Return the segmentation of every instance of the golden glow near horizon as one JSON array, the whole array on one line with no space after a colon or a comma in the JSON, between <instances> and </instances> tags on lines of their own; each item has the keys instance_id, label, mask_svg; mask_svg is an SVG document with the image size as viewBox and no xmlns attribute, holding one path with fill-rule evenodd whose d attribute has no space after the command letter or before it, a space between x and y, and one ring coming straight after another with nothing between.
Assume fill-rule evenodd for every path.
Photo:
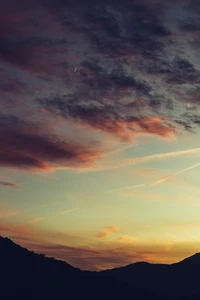
<instances>
[{"instance_id":1,"label":"golden glow near horizon","mask_svg":"<svg viewBox=\"0 0 200 300\"><path fill-rule=\"evenodd\" d=\"M165 158L146 163L141 162L136 167L130 166L120 167L116 170L81 172L64 171L42 175L23 172L16 173L16 177L20 176L21 188L15 190L3 189L4 199L10 197L8 201L1 201L1 210L0 216L1 220L0 229L2 235L11 237L18 243L36 251L67 260L70 263L79 267L93 269L110 268L143 260L161 263L170 263L180 260L186 256L198 251L200 246L200 231L199 212L200 208L198 183L197 178L199 163L197 163L199 154L194 149L195 157L191 156L192 150L180 151L181 155L170 156L166 155L173 152L161 152ZM125 155L120 152L119 157ZM141 143L140 152L142 147L146 151ZM9 177L11 171L7 171ZM24 182L28 182L26 188ZM34 192L37 185L36 195ZM77 188L71 186L76 184ZM141 156L145 159L145 155Z\"/></svg>"}]
</instances>

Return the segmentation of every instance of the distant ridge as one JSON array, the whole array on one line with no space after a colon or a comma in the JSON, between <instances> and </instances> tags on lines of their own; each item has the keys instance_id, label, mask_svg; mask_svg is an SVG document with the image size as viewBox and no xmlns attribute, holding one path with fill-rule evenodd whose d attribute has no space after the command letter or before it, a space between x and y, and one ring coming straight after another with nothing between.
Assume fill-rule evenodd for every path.
<instances>
[{"instance_id":1,"label":"distant ridge","mask_svg":"<svg viewBox=\"0 0 200 300\"><path fill-rule=\"evenodd\" d=\"M172 265L179 264L183 264L181 265L185 264L189 265L200 264L200 254L199 252L191 256L184 259L177 263L175 263Z\"/></svg>"},{"instance_id":2,"label":"distant ridge","mask_svg":"<svg viewBox=\"0 0 200 300\"><path fill-rule=\"evenodd\" d=\"M53 258L48 258L41 254L37 254L22 247L16 244L11 239L0 237L0 268L1 280L0 299L5 300L11 300L15 299L26 300L56 300L69 299L78 300L82 299L91 300L96 300L127 299L131 296L133 300L137 299L144 300L149 299L160 300L161 295L147 290L142 287L138 287L134 283L130 283L105 276L96 272L82 271L73 267L65 262L57 260ZM168 300L164 298L162 296L162 300Z\"/></svg>"},{"instance_id":3,"label":"distant ridge","mask_svg":"<svg viewBox=\"0 0 200 300\"><path fill-rule=\"evenodd\" d=\"M76 272L81 270L68 264L67 262L59 260L55 260L54 258L45 257L45 255L36 253L20 246L12 241L12 240L6 237L4 238L0 236L0 261L1 267L6 265L7 272L11 268L16 270L19 268L24 271L28 269L31 270L37 270L41 272L46 270L50 271L52 270L58 272L64 272L71 271Z\"/></svg>"},{"instance_id":4,"label":"distant ridge","mask_svg":"<svg viewBox=\"0 0 200 300\"><path fill-rule=\"evenodd\" d=\"M74 267L63 261L45 257L43 254L37 254L18 245L8 238L4 238L0 236L0 270L2 275L0 294L0 299L7 300L15 299L26 300L39 300L72 299L101 300L122 299L145 300L149 299L158 300L199 300L200 298L199 273L200 275L200 252L173 264L154 264L142 261L118 268L99 272L82 271Z\"/></svg>"},{"instance_id":5,"label":"distant ridge","mask_svg":"<svg viewBox=\"0 0 200 300\"><path fill-rule=\"evenodd\" d=\"M200 265L200 253L195 254L178 262L171 264L156 264L144 262L139 262L131 264L126 266L100 272L101 274L106 275L119 280L123 280L130 283L133 283L150 291L161 294L162 293L167 296L167 299L171 299L175 300L180 299L186 299L190 300L195 299L200 299L200 287L199 283Z\"/></svg>"},{"instance_id":6,"label":"distant ridge","mask_svg":"<svg viewBox=\"0 0 200 300\"><path fill-rule=\"evenodd\" d=\"M0 234L0 259L3 253L7 254L6 255L14 253L16 255L20 253L20 254L29 255L29 257L35 255L35 257L42 257L46 260L51 261L55 261L61 265L65 267L69 266L74 269L79 270L81 269L77 268L76 268L67 263L66 261L58 260L52 257L47 257L43 254L39 254L29 250L17 244L7 237L2 237ZM145 268L152 267L173 266L183 264L192 264L190 265L196 264L200 264L200 252L198 252L178 262L172 263L173 264L152 263L144 261L141 261L130 264L112 269L101 271L99 271L99 273L106 272L110 272L113 270L117 270L127 268Z\"/></svg>"}]
</instances>

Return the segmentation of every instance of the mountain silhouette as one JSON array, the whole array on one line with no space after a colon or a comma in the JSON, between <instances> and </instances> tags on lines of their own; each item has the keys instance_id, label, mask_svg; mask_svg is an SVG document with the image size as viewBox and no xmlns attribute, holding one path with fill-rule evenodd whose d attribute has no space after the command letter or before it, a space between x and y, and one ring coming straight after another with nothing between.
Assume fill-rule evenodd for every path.
<instances>
[{"instance_id":1,"label":"mountain silhouette","mask_svg":"<svg viewBox=\"0 0 200 300\"><path fill-rule=\"evenodd\" d=\"M133 283L150 291L167 296L167 299L200 299L200 287L199 283L200 267L200 253L195 254L179 262L171 264L153 264L144 262L140 262L132 264L127 266L109 270L101 271L100 273L118 280L123 280L129 283Z\"/></svg>"},{"instance_id":2,"label":"mountain silhouette","mask_svg":"<svg viewBox=\"0 0 200 300\"><path fill-rule=\"evenodd\" d=\"M84 271L74 267L67 263L53 258L48 258L44 255L35 253L24 248L18 245L11 240L0 236L0 270L1 278L0 299L10 300L17 299L23 300L66 299L120 299L126 299L145 300L143 299L164 300L195 300L200 299L200 287L199 283L200 267L200 253L197 253L179 262L172 264L154 264L146 262L138 262L122 267L98 272Z\"/></svg>"},{"instance_id":3,"label":"mountain silhouette","mask_svg":"<svg viewBox=\"0 0 200 300\"><path fill-rule=\"evenodd\" d=\"M22 247L16 244L7 238L0 237L0 266L1 278L0 299L5 300L17 299L24 300L33 300L74 299L89 299L93 300L112 299L138 299L142 300L151 299L159 300L160 296L153 292L146 290L142 287L137 287L134 283L130 283L123 280L119 280L112 277L95 272L85 271L73 267L65 262L57 260L53 258L48 258L41 254L37 254Z\"/></svg>"},{"instance_id":4,"label":"mountain silhouette","mask_svg":"<svg viewBox=\"0 0 200 300\"><path fill-rule=\"evenodd\" d=\"M77 268L75 268L63 261L56 260L53 258L48 258L41 254L37 254L22 247L16 244L11 240L7 238L0 237L0 268L6 268L7 271L14 270L19 270L25 272L29 271L30 272L37 271L41 272L45 271L52 272L50 271L57 272L67 272L76 273L81 271Z\"/></svg>"},{"instance_id":5,"label":"mountain silhouette","mask_svg":"<svg viewBox=\"0 0 200 300\"><path fill-rule=\"evenodd\" d=\"M197 253L189 257L184 259L181 261L177 263L172 264L174 265L179 265L177 264L181 265L179 264L184 265L196 265L200 264L200 253Z\"/></svg>"}]
</instances>

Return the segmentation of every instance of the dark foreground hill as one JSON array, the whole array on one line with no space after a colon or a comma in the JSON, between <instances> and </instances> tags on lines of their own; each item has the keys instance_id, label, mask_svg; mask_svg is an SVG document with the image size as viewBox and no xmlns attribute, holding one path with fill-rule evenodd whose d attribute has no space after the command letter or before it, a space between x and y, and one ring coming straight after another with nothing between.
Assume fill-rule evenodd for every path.
<instances>
[{"instance_id":1,"label":"dark foreground hill","mask_svg":"<svg viewBox=\"0 0 200 300\"><path fill-rule=\"evenodd\" d=\"M140 287L144 288L155 293L162 294L168 295L168 299L200 299L200 254L196 252L196 254L181 261L180 262L168 265L166 264L153 264L145 262L140 262L132 264L127 266L105 271L100 272L103 276L107 276L113 278L117 280L122 280L128 283L133 283Z\"/></svg>"},{"instance_id":2,"label":"dark foreground hill","mask_svg":"<svg viewBox=\"0 0 200 300\"><path fill-rule=\"evenodd\" d=\"M49 300L53 299L57 300L68 299L126 299L137 299L142 300L151 299L160 300L160 296L146 290L131 283L105 276L99 273L82 271L64 262L56 260L52 258L47 258L42 255L36 254L25 249L12 242L10 239L0 237L0 295L0 299L5 300L17 299L22 300Z\"/></svg>"},{"instance_id":3,"label":"dark foreground hill","mask_svg":"<svg viewBox=\"0 0 200 300\"><path fill-rule=\"evenodd\" d=\"M94 300L105 299L121 299L146 300L150 299L157 300L187 300L195 300L200 299L200 254L196 254L177 263L169 265L159 264L152 264L145 262L135 263L124 267L100 272L95 272L83 271L70 265L65 262L57 260L53 258L48 258L41 254L37 254L19 246L7 238L0 237L0 299L5 300L18 299L22 300L69 299L90 299Z\"/></svg>"}]
</instances>

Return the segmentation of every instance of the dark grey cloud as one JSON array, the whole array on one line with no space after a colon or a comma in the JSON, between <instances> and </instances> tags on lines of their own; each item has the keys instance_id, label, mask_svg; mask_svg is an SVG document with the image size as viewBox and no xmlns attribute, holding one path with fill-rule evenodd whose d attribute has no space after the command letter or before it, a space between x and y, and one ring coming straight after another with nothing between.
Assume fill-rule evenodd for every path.
<instances>
[{"instance_id":1,"label":"dark grey cloud","mask_svg":"<svg viewBox=\"0 0 200 300\"><path fill-rule=\"evenodd\" d=\"M96 158L100 157L102 153L97 144L85 145L83 143L71 140L64 141L66 140L56 137L53 133L49 134L47 129L42 131L40 127L37 124L27 123L15 117L9 116L4 116L0 115L0 138L3 142L0 151L0 167L19 168L28 170L49 171L55 168L80 168L86 166L90 166ZM5 186L6 184L0 183Z\"/></svg>"},{"instance_id":2,"label":"dark grey cloud","mask_svg":"<svg viewBox=\"0 0 200 300\"><path fill-rule=\"evenodd\" d=\"M180 57L176 57L173 62L170 69L169 68L168 73L171 73L168 76L167 82L174 85L183 84L199 84L200 82L200 71L195 70L194 66L187 60L185 59L181 59Z\"/></svg>"},{"instance_id":3,"label":"dark grey cloud","mask_svg":"<svg viewBox=\"0 0 200 300\"><path fill-rule=\"evenodd\" d=\"M21 187L16 183L4 181L0 181L0 185L6 187L17 189Z\"/></svg>"},{"instance_id":4,"label":"dark grey cloud","mask_svg":"<svg viewBox=\"0 0 200 300\"><path fill-rule=\"evenodd\" d=\"M56 129L52 140L42 126L43 121L51 124L49 128L55 128L51 119L55 118L61 122L71 122L110 134L124 141L130 141L132 135L148 133L160 136L169 136L169 132L178 132L174 127L193 132L198 128L200 77L200 44L197 39L199 32L198 3L194 0L189 2L171 1L166 3L160 0L154 2L133 0L127 1L118 0L100 1L38 0L30 5L21 0L17 3L13 0L0 2L0 107L7 115L16 117L16 121L6 124L6 134L1 134L7 148L12 146L8 136L12 136L21 150L13 152L14 156L6 158L7 164L11 160L15 166L20 154L21 164L38 164L47 146L60 157L80 157L75 148L86 153L86 148L80 150L75 141L71 142L68 137L63 140L67 146L64 150L60 143L63 139ZM38 144L41 150L37 160L28 150L25 155L19 143L20 139L25 144ZM33 127L37 124L37 132L23 130L28 122ZM24 121L19 130L14 124ZM59 159L51 153L50 161ZM86 159L77 159L81 163ZM58 143L58 149L53 139ZM147 128L147 119L150 125ZM35 152L39 153L39 147Z\"/></svg>"}]
</instances>

